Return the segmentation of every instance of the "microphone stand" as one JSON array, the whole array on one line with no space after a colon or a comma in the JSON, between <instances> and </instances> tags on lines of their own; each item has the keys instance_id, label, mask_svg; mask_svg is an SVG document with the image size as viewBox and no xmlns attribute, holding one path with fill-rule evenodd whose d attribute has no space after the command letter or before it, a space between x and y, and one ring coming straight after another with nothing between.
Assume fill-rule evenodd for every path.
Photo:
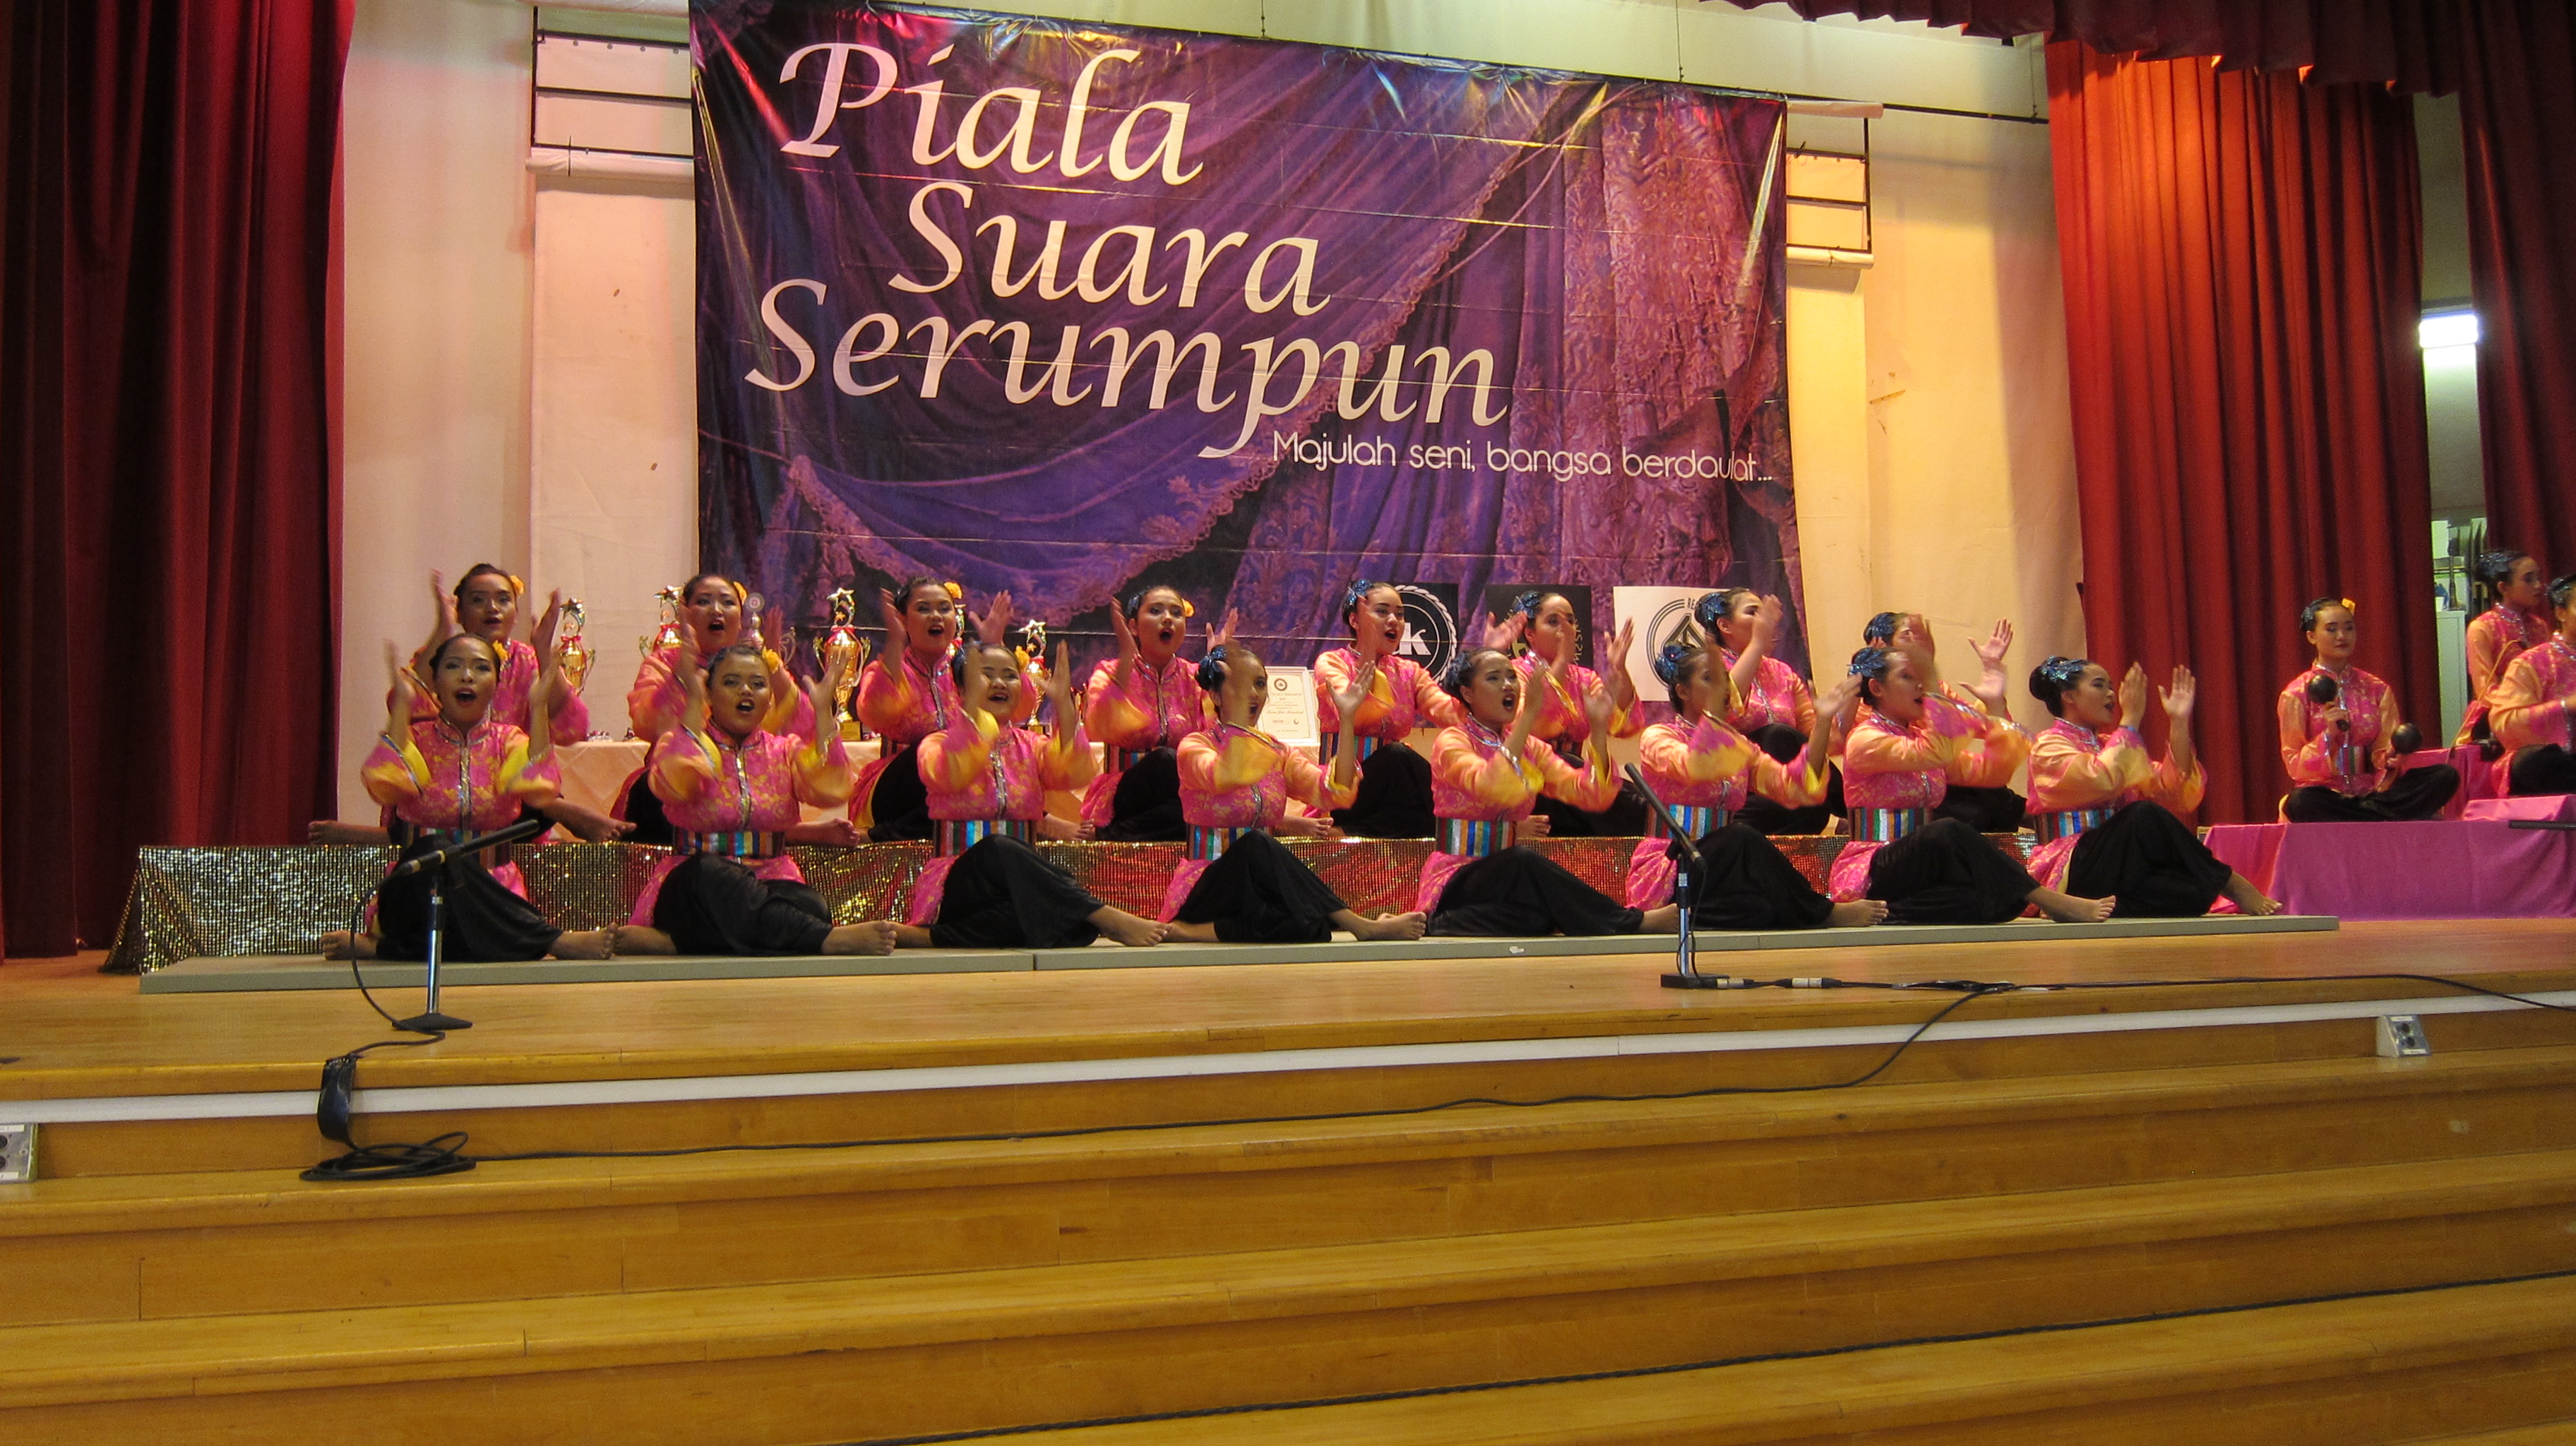
<instances>
[{"instance_id":1,"label":"microphone stand","mask_svg":"<svg viewBox=\"0 0 2576 1446\"><path fill-rule=\"evenodd\" d=\"M1638 765L1629 764L1622 770L1647 801L1673 841L1668 850L1676 864L1673 898L1677 911L1676 971L1660 976L1663 988L1714 989L1729 987L1728 976L1702 974L1695 969L1694 915L1700 880L1701 861L1694 843L1666 805L1646 782Z\"/></svg>"},{"instance_id":2,"label":"microphone stand","mask_svg":"<svg viewBox=\"0 0 2576 1446\"><path fill-rule=\"evenodd\" d=\"M385 875L387 880L411 873L428 872L431 877L427 927L425 1010L421 1014L395 1022L395 1028L414 1033L437 1034L472 1028L472 1022L441 1012L439 978L443 948L443 903L442 884L444 869L452 861L541 834L551 823L543 818L522 818L500 829L426 852L401 862Z\"/></svg>"}]
</instances>

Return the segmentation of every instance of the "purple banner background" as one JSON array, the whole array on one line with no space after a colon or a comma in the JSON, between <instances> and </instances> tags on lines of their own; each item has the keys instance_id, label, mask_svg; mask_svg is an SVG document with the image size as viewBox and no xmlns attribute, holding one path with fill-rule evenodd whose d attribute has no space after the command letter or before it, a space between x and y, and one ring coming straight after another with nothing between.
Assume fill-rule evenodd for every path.
<instances>
[{"instance_id":1,"label":"purple banner background","mask_svg":"<svg viewBox=\"0 0 2576 1446\"><path fill-rule=\"evenodd\" d=\"M1804 660L1785 395L1780 102L1660 83L1465 65L1332 48L906 7L729 0L693 11L699 116L700 531L704 560L810 619L831 587L930 571L1086 634L1108 599L1140 581L1173 581L1201 605L1241 609L1244 635L1287 664L1340 636L1336 604L1351 577L1450 583L1473 599L1490 583L1747 585L1791 599L1787 656ZM1156 409L1152 352L1112 386L1116 328L1135 349L1154 333L1213 338L1219 365L1210 384L1189 350ZM839 105L819 127L832 53L806 47L847 45ZM1187 297L1190 228L1218 250ZM1458 379L1431 419L1435 348ZM1038 262L1052 225L1064 231L1051 274ZM1300 246L1312 242L1306 287L1291 294ZM1255 396L1267 411L1237 450ZM1079 141L1065 145L1086 74ZM1376 395L1400 347L1398 386ZM926 396L940 342L953 350ZM1343 416L1344 371L1360 409Z\"/></svg>"}]
</instances>

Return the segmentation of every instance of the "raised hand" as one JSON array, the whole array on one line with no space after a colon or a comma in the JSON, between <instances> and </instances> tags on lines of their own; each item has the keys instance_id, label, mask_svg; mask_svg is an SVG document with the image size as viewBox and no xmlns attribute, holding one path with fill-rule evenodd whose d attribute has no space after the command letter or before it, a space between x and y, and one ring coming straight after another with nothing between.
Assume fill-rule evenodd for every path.
<instances>
[{"instance_id":1,"label":"raised hand","mask_svg":"<svg viewBox=\"0 0 2576 1446\"><path fill-rule=\"evenodd\" d=\"M1583 709L1589 728L1588 737L1598 745L1606 748L1615 714L1618 706L1606 683L1597 683L1585 692L1583 699Z\"/></svg>"},{"instance_id":2,"label":"raised hand","mask_svg":"<svg viewBox=\"0 0 2576 1446\"><path fill-rule=\"evenodd\" d=\"M550 659L554 653L554 642L565 603L565 597L560 589L550 591L548 604L540 618L532 640L534 648L540 659Z\"/></svg>"},{"instance_id":3,"label":"raised hand","mask_svg":"<svg viewBox=\"0 0 2576 1446\"><path fill-rule=\"evenodd\" d=\"M1117 651L1117 664L1113 678L1123 685L1132 674L1132 669L1141 658L1134 624L1126 615L1123 607L1114 600L1108 609Z\"/></svg>"},{"instance_id":4,"label":"raised hand","mask_svg":"<svg viewBox=\"0 0 2576 1446\"><path fill-rule=\"evenodd\" d=\"M2171 686L2159 690L2160 701L2168 718L2174 720L2186 720L2192 716L2196 701L2196 679L2187 667L2176 665L2172 671Z\"/></svg>"},{"instance_id":5,"label":"raised hand","mask_svg":"<svg viewBox=\"0 0 2576 1446\"><path fill-rule=\"evenodd\" d=\"M1634 644L1635 622L1633 617L1623 621L1615 634L1608 637L1603 655L1605 672L1625 676L1627 672L1627 661Z\"/></svg>"},{"instance_id":6,"label":"raised hand","mask_svg":"<svg viewBox=\"0 0 2576 1446\"><path fill-rule=\"evenodd\" d=\"M396 724L387 731L398 734L407 727L417 704L428 694L416 672L401 659L397 645L387 639L384 646L390 693L389 718Z\"/></svg>"},{"instance_id":7,"label":"raised hand","mask_svg":"<svg viewBox=\"0 0 2576 1446\"><path fill-rule=\"evenodd\" d=\"M2122 678L2117 690L2120 726L2135 729L2143 722L2147 695L2148 681L2142 665L2133 662Z\"/></svg>"},{"instance_id":8,"label":"raised hand","mask_svg":"<svg viewBox=\"0 0 2576 1446\"><path fill-rule=\"evenodd\" d=\"M815 724L815 737L820 741L837 719L837 693L850 668L856 661L852 659L837 659L830 664L823 675L803 687L811 707Z\"/></svg>"},{"instance_id":9,"label":"raised hand","mask_svg":"<svg viewBox=\"0 0 2576 1446\"><path fill-rule=\"evenodd\" d=\"M1211 649L1229 644L1239 624L1239 611L1229 608L1225 614L1221 625L1211 623L1207 645Z\"/></svg>"},{"instance_id":10,"label":"raised hand","mask_svg":"<svg viewBox=\"0 0 2576 1446\"><path fill-rule=\"evenodd\" d=\"M1360 667L1351 675L1348 688L1332 692L1332 701L1345 730L1350 727L1361 704L1366 701L1376 674L1376 665L1374 657L1364 657Z\"/></svg>"},{"instance_id":11,"label":"raised hand","mask_svg":"<svg viewBox=\"0 0 2576 1446\"><path fill-rule=\"evenodd\" d=\"M894 656L904 645L906 630L903 609L890 590L879 588L877 595L879 600L882 623L887 634L889 657Z\"/></svg>"},{"instance_id":12,"label":"raised hand","mask_svg":"<svg viewBox=\"0 0 2576 1446\"><path fill-rule=\"evenodd\" d=\"M1861 696L1861 678L1846 673L1836 677L1818 692L1816 704L1819 715L1842 719L1854 708Z\"/></svg>"},{"instance_id":13,"label":"raised hand","mask_svg":"<svg viewBox=\"0 0 2576 1446\"><path fill-rule=\"evenodd\" d=\"M683 695L682 726L690 732L703 733L709 722L709 706L702 670L683 659L673 670L680 683Z\"/></svg>"},{"instance_id":14,"label":"raised hand","mask_svg":"<svg viewBox=\"0 0 2576 1446\"><path fill-rule=\"evenodd\" d=\"M1079 720L1070 695L1072 686L1068 644L1060 640L1056 646L1053 666L1046 679L1047 694L1054 707L1053 714L1060 737L1071 738Z\"/></svg>"},{"instance_id":15,"label":"raised hand","mask_svg":"<svg viewBox=\"0 0 2576 1446\"><path fill-rule=\"evenodd\" d=\"M1007 590L1000 590L995 593L985 614L973 620L979 639L987 643L1006 644L1008 629L1013 617L1011 593Z\"/></svg>"},{"instance_id":16,"label":"raised hand","mask_svg":"<svg viewBox=\"0 0 2576 1446\"><path fill-rule=\"evenodd\" d=\"M1486 620L1480 647L1510 651L1523 636L1527 620L1524 614L1515 611L1505 620L1498 620L1489 615Z\"/></svg>"},{"instance_id":17,"label":"raised hand","mask_svg":"<svg viewBox=\"0 0 2576 1446\"><path fill-rule=\"evenodd\" d=\"M1998 620L1986 639L1974 644L1974 650L1984 668L2000 673L2004 659L2014 639L2013 627L2009 620Z\"/></svg>"},{"instance_id":18,"label":"raised hand","mask_svg":"<svg viewBox=\"0 0 2576 1446\"><path fill-rule=\"evenodd\" d=\"M1777 638L1786 611L1784 601L1777 595L1766 595L1761 600L1752 623L1752 642L1766 651Z\"/></svg>"}]
</instances>

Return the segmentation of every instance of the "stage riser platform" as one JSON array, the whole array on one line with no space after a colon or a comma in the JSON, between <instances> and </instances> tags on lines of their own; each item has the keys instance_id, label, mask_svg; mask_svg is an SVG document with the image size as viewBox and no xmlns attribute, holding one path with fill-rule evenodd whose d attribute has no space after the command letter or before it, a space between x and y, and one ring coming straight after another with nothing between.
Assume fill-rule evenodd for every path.
<instances>
[{"instance_id":1,"label":"stage riser platform","mask_svg":"<svg viewBox=\"0 0 2576 1446\"><path fill-rule=\"evenodd\" d=\"M361 1141L414 1140L456 1129L470 1133L476 1153L690 1148L732 1144L786 1145L844 1139L899 1139L1415 1107L1465 1098L1539 1100L1577 1094L1637 1095L1715 1088L1826 1084L1856 1076L1884 1059L1893 1043L1874 1039L1866 1044L1400 1065L1089 1080L1084 1082L505 1108L368 1112L363 1091L357 1133ZM1879 1079L1889 1084L2369 1056L2376 1040L2374 1019L2358 1018L1984 1039L1926 1039ZM278 1115L43 1124L41 1165L47 1178L302 1167L336 1149L319 1135L299 1098ZM2423 1016L2437 1053L2564 1043L2572 1034L2564 1016L2512 1011ZM1917 1000L1925 1016L1939 1001Z\"/></svg>"},{"instance_id":2,"label":"stage riser platform","mask_svg":"<svg viewBox=\"0 0 2576 1446\"><path fill-rule=\"evenodd\" d=\"M275 1191L277 1175L208 1176L175 1201L121 1188L77 1191L43 1223L0 1214L0 1275L33 1286L0 1294L0 1325L131 1319L757 1284L814 1278L1047 1266L1580 1227L1735 1212L1831 1209L2213 1179L2248 1171L2424 1165L2424 1184L2481 1157L2576 1148L2576 1049L2532 1061L2513 1051L2389 1069L2356 1061L2097 1076L2099 1097L2070 1099L2024 1083L1907 1085L1848 1095L1491 1112L1311 1128L1249 1126L1000 1145L697 1158L693 1160L496 1165L470 1176L411 1185ZM422 1256L474 1263L462 1272L405 1269Z\"/></svg>"}]
</instances>

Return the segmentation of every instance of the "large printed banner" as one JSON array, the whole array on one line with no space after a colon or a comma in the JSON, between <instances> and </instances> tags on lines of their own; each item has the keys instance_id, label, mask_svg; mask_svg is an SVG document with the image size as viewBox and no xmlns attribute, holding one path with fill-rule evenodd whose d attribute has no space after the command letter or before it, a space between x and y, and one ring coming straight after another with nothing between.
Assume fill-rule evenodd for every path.
<instances>
[{"instance_id":1,"label":"large printed banner","mask_svg":"<svg viewBox=\"0 0 2576 1446\"><path fill-rule=\"evenodd\" d=\"M700 121L698 334L702 552L807 619L832 587L925 573L1014 594L1020 610L1064 625L1142 581L1176 583L1200 606L1240 609L1243 634L1292 664L1340 633L1339 598L1355 576L1411 583L1417 613L1481 602L1492 584L1748 586L1798 599L1784 373L1784 244L1779 101L1661 83L1466 65L1332 48L877 4L701 0L692 15Z\"/></svg>"}]
</instances>

